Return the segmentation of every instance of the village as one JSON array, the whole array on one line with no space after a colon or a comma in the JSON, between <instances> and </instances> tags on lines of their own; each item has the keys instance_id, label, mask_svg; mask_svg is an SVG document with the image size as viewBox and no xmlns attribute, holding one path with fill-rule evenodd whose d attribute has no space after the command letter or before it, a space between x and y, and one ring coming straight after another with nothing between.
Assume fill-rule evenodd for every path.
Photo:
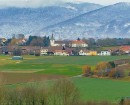
<instances>
[{"instance_id":1,"label":"village","mask_svg":"<svg viewBox=\"0 0 130 105\"><path fill-rule=\"evenodd\" d=\"M96 50L92 49L87 42L82 40L79 38L76 40L62 41L64 40L55 40L55 38L53 34L52 33L51 38L48 39L48 46L34 45L33 44L28 46L26 44L29 39L25 39L24 35L18 35L20 36L16 38L12 38L11 44L12 42L13 44L4 45L8 40L4 38L0 38L0 44L1 42L0 50L0 54L11 55L13 55L15 50L19 49L22 52L19 54L15 54L18 55L28 55L45 56L104 56L121 55L129 55L130 51L130 46L128 45L124 45L116 47L112 47L112 48L109 47L104 50L100 49ZM39 43L40 39L38 42L34 42L34 40L33 39L32 43Z\"/></svg>"}]
</instances>

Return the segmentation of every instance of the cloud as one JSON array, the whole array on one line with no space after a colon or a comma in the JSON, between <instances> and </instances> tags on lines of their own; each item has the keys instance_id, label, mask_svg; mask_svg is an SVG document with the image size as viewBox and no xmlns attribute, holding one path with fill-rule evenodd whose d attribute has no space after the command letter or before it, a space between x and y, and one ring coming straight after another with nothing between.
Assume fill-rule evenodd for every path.
<instances>
[{"instance_id":1,"label":"cloud","mask_svg":"<svg viewBox=\"0 0 130 105\"><path fill-rule=\"evenodd\" d=\"M51 5L57 4L57 5L65 1L63 0L0 0L0 7L35 7L33 8L37 7L41 7Z\"/></svg>"},{"instance_id":2,"label":"cloud","mask_svg":"<svg viewBox=\"0 0 130 105\"><path fill-rule=\"evenodd\" d=\"M113 4L119 2L130 2L130 0L0 0L0 7L33 7L34 8L46 6L51 5L55 5L53 4L57 5L60 4L64 2L88 2L100 4L105 4L106 5Z\"/></svg>"},{"instance_id":3,"label":"cloud","mask_svg":"<svg viewBox=\"0 0 130 105\"><path fill-rule=\"evenodd\" d=\"M88 2L100 4L106 5L113 4L120 2L130 2L130 0L74 0L72 1L77 1Z\"/></svg>"}]
</instances>

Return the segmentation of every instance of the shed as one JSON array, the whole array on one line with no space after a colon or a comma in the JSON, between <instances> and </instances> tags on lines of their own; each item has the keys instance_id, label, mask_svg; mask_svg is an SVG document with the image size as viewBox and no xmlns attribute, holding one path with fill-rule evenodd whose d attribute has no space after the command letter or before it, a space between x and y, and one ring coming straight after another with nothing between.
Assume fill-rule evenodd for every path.
<instances>
[{"instance_id":1,"label":"shed","mask_svg":"<svg viewBox=\"0 0 130 105\"><path fill-rule=\"evenodd\" d=\"M23 57L21 56L14 56L13 55L12 60L23 60Z\"/></svg>"}]
</instances>

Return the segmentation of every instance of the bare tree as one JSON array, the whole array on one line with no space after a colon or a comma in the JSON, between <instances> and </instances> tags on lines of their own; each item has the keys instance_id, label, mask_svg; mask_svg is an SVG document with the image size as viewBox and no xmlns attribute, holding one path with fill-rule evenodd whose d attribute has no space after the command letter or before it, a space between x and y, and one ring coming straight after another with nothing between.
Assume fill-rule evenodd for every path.
<instances>
[{"instance_id":1,"label":"bare tree","mask_svg":"<svg viewBox=\"0 0 130 105\"><path fill-rule=\"evenodd\" d=\"M51 96L49 97L47 105L77 105L79 101L79 92L78 90L73 83L68 80L58 80L54 85L51 92Z\"/></svg>"}]
</instances>

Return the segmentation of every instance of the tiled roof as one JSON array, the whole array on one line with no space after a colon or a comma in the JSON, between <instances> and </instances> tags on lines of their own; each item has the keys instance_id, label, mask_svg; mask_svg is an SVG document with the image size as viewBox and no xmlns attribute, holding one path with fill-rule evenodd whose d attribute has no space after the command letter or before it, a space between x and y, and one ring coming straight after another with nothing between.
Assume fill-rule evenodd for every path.
<instances>
[{"instance_id":1,"label":"tiled roof","mask_svg":"<svg viewBox=\"0 0 130 105\"><path fill-rule=\"evenodd\" d=\"M75 40L70 42L73 44L86 44L84 41L80 40Z\"/></svg>"},{"instance_id":2,"label":"tiled roof","mask_svg":"<svg viewBox=\"0 0 130 105\"><path fill-rule=\"evenodd\" d=\"M130 46L122 46L121 45L120 50L125 51L130 51Z\"/></svg>"}]
</instances>

